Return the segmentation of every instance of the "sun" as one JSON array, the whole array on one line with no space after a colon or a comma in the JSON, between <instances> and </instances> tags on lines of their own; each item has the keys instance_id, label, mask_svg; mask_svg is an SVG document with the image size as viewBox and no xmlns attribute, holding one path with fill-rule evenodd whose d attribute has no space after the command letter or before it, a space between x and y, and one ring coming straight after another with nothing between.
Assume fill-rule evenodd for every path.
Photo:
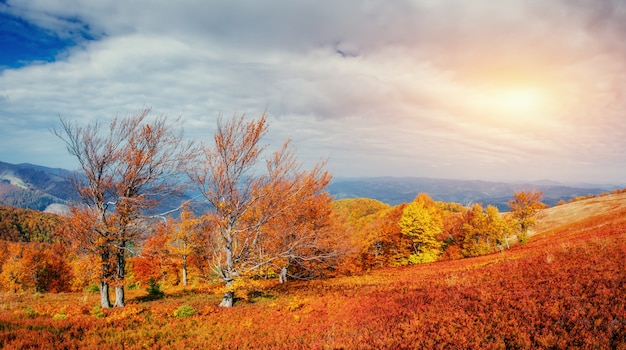
<instances>
[{"instance_id":1,"label":"sun","mask_svg":"<svg viewBox=\"0 0 626 350\"><path fill-rule=\"evenodd\" d=\"M531 111L541 107L542 103L542 97L540 93L533 89L514 89L512 90L505 90L500 93L498 100L494 101L500 108L512 111Z\"/></svg>"},{"instance_id":2,"label":"sun","mask_svg":"<svg viewBox=\"0 0 626 350\"><path fill-rule=\"evenodd\" d=\"M499 119L512 119L520 121L537 119L542 117L546 112L549 106L549 101L548 94L545 90L538 87L520 86L495 86L481 89L474 94L472 104L480 114Z\"/></svg>"},{"instance_id":3,"label":"sun","mask_svg":"<svg viewBox=\"0 0 626 350\"><path fill-rule=\"evenodd\" d=\"M513 89L504 89L495 94L493 104L494 102L494 107L502 112L503 116L510 115L514 117L521 117L533 118L537 117L537 114L542 112L546 105L545 96L539 89L533 88L515 88Z\"/></svg>"}]
</instances>

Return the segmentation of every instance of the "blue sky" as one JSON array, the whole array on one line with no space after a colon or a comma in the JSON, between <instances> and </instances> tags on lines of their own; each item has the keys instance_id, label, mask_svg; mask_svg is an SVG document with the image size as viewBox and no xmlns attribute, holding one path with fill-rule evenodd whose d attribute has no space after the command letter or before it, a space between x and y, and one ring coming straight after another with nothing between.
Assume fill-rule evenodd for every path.
<instances>
[{"instance_id":1,"label":"blue sky","mask_svg":"<svg viewBox=\"0 0 626 350\"><path fill-rule=\"evenodd\" d=\"M0 12L0 45L3 49L0 52L0 66L7 68L18 68L28 64L34 61L54 61L56 54L67 46L72 45L71 41L61 39L55 35L39 28L20 18L5 14Z\"/></svg>"},{"instance_id":2,"label":"blue sky","mask_svg":"<svg viewBox=\"0 0 626 350\"><path fill-rule=\"evenodd\" d=\"M62 142L48 131L58 123L59 116L87 123L135 113L145 107L153 107L153 115L181 116L186 135L191 139L210 141L217 116L243 113L252 118L267 110L270 122L269 144L278 144L288 136L293 139L306 166L328 158L328 169L336 176L418 176L511 181L545 179L567 182L626 183L626 160L626 0L513 0L496 2L487 0L341 1L296 2L283 0L253 1L164 1L45 0L17 1L4 0L0 2L0 161L15 163L25 162L54 167L76 168L76 161L68 155Z\"/></svg>"}]
</instances>

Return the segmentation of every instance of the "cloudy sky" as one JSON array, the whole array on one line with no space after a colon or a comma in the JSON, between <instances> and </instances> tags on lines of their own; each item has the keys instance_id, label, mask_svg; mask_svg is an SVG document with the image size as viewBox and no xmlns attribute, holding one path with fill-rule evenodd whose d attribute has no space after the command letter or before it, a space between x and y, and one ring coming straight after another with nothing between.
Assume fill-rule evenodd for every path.
<instances>
[{"instance_id":1,"label":"cloudy sky","mask_svg":"<svg viewBox=\"0 0 626 350\"><path fill-rule=\"evenodd\" d=\"M269 143L276 144L289 136L295 141L300 159L307 165L325 158L334 176L421 176L457 179L510 180L548 179L565 182L626 183L626 39L626 0L423 0L405 1L369 0L319 1L144 0L122 1L98 0L0 0L0 161L76 169L77 164L50 130L61 117L84 122L106 122L151 106L155 115L181 116L187 138L210 141L217 116L244 113L252 118L267 110L270 121Z\"/></svg>"}]
</instances>

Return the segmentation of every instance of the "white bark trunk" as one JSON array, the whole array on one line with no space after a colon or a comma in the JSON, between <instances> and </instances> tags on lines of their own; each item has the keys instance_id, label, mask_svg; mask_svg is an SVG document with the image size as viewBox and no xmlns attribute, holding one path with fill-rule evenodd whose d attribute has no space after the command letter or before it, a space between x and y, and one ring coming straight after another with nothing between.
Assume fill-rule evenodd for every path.
<instances>
[{"instance_id":1,"label":"white bark trunk","mask_svg":"<svg viewBox=\"0 0 626 350\"><path fill-rule=\"evenodd\" d=\"M234 302L234 291L231 289L232 287L234 271L233 253L232 242L232 237L230 233L231 229L228 229L226 235L223 235L227 238L225 240L226 266L222 272L224 280L226 281L225 284L227 291L224 295L222 302L218 305L221 307L232 307Z\"/></svg>"},{"instance_id":2,"label":"white bark trunk","mask_svg":"<svg viewBox=\"0 0 626 350\"><path fill-rule=\"evenodd\" d=\"M287 267L282 267L279 276L279 283L286 283L287 281Z\"/></svg>"},{"instance_id":3,"label":"white bark trunk","mask_svg":"<svg viewBox=\"0 0 626 350\"><path fill-rule=\"evenodd\" d=\"M187 261L186 263L187 257L185 256L183 256L182 273L182 280L183 286L187 286Z\"/></svg>"},{"instance_id":4,"label":"white bark trunk","mask_svg":"<svg viewBox=\"0 0 626 350\"><path fill-rule=\"evenodd\" d=\"M111 304L109 294L109 285L107 281L110 276L110 270L109 259L110 255L108 249L104 249L100 254L101 263L100 282L100 299L102 308L110 308Z\"/></svg>"},{"instance_id":5,"label":"white bark trunk","mask_svg":"<svg viewBox=\"0 0 626 350\"><path fill-rule=\"evenodd\" d=\"M234 292L230 291L229 291L227 292L226 292L220 304L219 305L220 307L224 307L229 308L233 306L234 298Z\"/></svg>"},{"instance_id":6,"label":"white bark trunk","mask_svg":"<svg viewBox=\"0 0 626 350\"><path fill-rule=\"evenodd\" d=\"M125 267L125 251L122 249L126 246L123 244L121 249L116 254L117 265L116 282L118 284L115 288L116 297L115 300L115 307L125 307L125 293L124 289Z\"/></svg>"},{"instance_id":7,"label":"white bark trunk","mask_svg":"<svg viewBox=\"0 0 626 350\"><path fill-rule=\"evenodd\" d=\"M109 287L108 283L104 282L100 282L100 294L101 308L110 308L111 306L109 295Z\"/></svg>"},{"instance_id":8,"label":"white bark trunk","mask_svg":"<svg viewBox=\"0 0 626 350\"><path fill-rule=\"evenodd\" d=\"M124 307L125 305L125 293L124 286L116 286L115 289L116 298L115 299L115 307Z\"/></svg>"}]
</instances>

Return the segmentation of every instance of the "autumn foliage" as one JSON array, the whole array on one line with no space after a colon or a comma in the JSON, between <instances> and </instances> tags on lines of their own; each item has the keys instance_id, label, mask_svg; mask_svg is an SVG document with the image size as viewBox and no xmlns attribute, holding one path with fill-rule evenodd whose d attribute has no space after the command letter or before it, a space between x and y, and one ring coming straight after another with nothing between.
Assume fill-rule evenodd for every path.
<instances>
[{"instance_id":1,"label":"autumn foliage","mask_svg":"<svg viewBox=\"0 0 626 350\"><path fill-rule=\"evenodd\" d=\"M626 212L622 209L556 228L532 237L529 242L499 253L474 258L395 268L386 268L362 275L323 280L294 282L283 284L262 281L244 294L247 301L230 310L219 309L217 305L222 296L217 288L167 289L165 299L144 300L145 290L130 290L126 308L99 310L97 296L92 294L5 294L0 312L0 346L8 348L46 347L63 348L262 348L299 349L345 348L356 349L404 348L609 348L620 349L626 346L626 304L623 297L624 277L623 267L626 262Z\"/></svg>"},{"instance_id":2,"label":"autumn foliage","mask_svg":"<svg viewBox=\"0 0 626 350\"><path fill-rule=\"evenodd\" d=\"M1 247L3 251L2 268L0 275L0 284L4 290L15 292L62 292L70 290L71 271L67 261L64 257L67 248L58 243L53 244L32 242L27 243L9 242L3 242Z\"/></svg>"},{"instance_id":3,"label":"autumn foliage","mask_svg":"<svg viewBox=\"0 0 626 350\"><path fill-rule=\"evenodd\" d=\"M141 253L131 258L132 273L135 280L144 285L151 279L165 286L187 285L190 280L196 283L200 280L207 280L205 249L207 232L210 228L210 224L202 217L196 217L189 208L185 205L178 220L170 217L162 221L155 222L152 231L144 241L141 247Z\"/></svg>"},{"instance_id":4,"label":"autumn foliage","mask_svg":"<svg viewBox=\"0 0 626 350\"><path fill-rule=\"evenodd\" d=\"M470 208L454 203L437 202L423 192L417 196L413 202L392 207L373 200L360 198L354 199L343 199L336 202L335 206L338 218L347 228L352 238L353 254L346 259L352 259L353 270L369 270L386 266L400 266L444 260L451 260L495 253L509 248L519 233L519 220L507 213L500 213L496 207L490 205L485 208L480 204L475 204Z\"/></svg>"},{"instance_id":5,"label":"autumn foliage","mask_svg":"<svg viewBox=\"0 0 626 350\"><path fill-rule=\"evenodd\" d=\"M57 215L45 213L34 210L0 206L0 240L19 242L57 242L59 237L55 235L55 229L60 220Z\"/></svg>"}]
</instances>

